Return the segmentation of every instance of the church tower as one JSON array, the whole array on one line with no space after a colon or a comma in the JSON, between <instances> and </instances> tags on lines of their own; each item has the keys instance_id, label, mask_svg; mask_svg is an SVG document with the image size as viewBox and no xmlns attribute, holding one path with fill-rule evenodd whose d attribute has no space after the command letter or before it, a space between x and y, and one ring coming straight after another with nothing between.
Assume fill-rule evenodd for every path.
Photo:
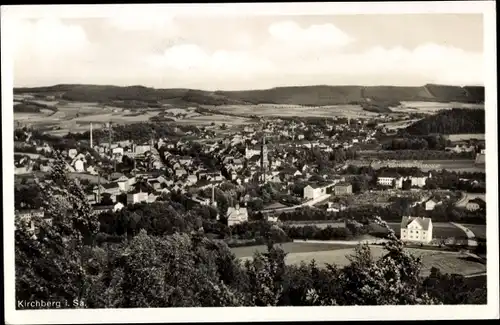
<instances>
[{"instance_id":1,"label":"church tower","mask_svg":"<svg viewBox=\"0 0 500 325\"><path fill-rule=\"evenodd\" d=\"M267 172L269 164L268 157L268 151L267 146L265 140L265 136L264 136L262 141L260 159L261 169L262 175L262 179L264 183L265 181L265 173Z\"/></svg>"}]
</instances>

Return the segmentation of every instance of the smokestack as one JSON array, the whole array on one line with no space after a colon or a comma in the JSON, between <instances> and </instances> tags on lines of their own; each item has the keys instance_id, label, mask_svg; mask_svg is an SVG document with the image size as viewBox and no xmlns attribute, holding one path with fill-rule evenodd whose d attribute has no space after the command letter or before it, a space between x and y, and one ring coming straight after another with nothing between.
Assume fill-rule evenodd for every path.
<instances>
[{"instance_id":1,"label":"smokestack","mask_svg":"<svg viewBox=\"0 0 500 325\"><path fill-rule=\"evenodd\" d=\"M215 201L214 196L214 186L212 183L212 199L211 197L212 201L212 205Z\"/></svg>"},{"instance_id":2,"label":"smokestack","mask_svg":"<svg viewBox=\"0 0 500 325\"><path fill-rule=\"evenodd\" d=\"M111 158L112 155L111 143L112 141L111 126L111 122L108 122L108 126L109 140L109 154Z\"/></svg>"},{"instance_id":3,"label":"smokestack","mask_svg":"<svg viewBox=\"0 0 500 325\"><path fill-rule=\"evenodd\" d=\"M90 147L92 150L93 146L93 134L92 123L90 123Z\"/></svg>"},{"instance_id":4,"label":"smokestack","mask_svg":"<svg viewBox=\"0 0 500 325\"><path fill-rule=\"evenodd\" d=\"M97 200L96 200L99 204L101 200L100 195L100 172L98 172L98 185L97 196Z\"/></svg>"}]
</instances>

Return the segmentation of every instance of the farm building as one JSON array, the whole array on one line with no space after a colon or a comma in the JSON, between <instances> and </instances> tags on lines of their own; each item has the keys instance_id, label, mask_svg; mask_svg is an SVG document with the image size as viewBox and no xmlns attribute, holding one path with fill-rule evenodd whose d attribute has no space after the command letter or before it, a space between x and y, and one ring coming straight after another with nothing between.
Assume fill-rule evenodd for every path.
<instances>
[{"instance_id":1,"label":"farm building","mask_svg":"<svg viewBox=\"0 0 500 325\"><path fill-rule=\"evenodd\" d=\"M425 202L425 210L428 211L433 211L436 206L441 204L443 202L432 199L429 199L429 200Z\"/></svg>"},{"instance_id":2,"label":"farm building","mask_svg":"<svg viewBox=\"0 0 500 325\"><path fill-rule=\"evenodd\" d=\"M352 185L348 183L340 183L336 185L335 184L334 191L335 195L347 195L352 194Z\"/></svg>"},{"instance_id":3,"label":"farm building","mask_svg":"<svg viewBox=\"0 0 500 325\"><path fill-rule=\"evenodd\" d=\"M334 187L335 183L334 183L323 186L317 185L318 184L307 185L304 189L304 196L303 194L304 199L308 199L310 200L315 199L327 194L331 193L332 188Z\"/></svg>"},{"instance_id":4,"label":"farm building","mask_svg":"<svg viewBox=\"0 0 500 325\"><path fill-rule=\"evenodd\" d=\"M227 212L228 218L228 226L230 226L244 222L248 221L248 212L246 208L242 208L241 209L239 205L234 206L236 207L229 207Z\"/></svg>"},{"instance_id":5,"label":"farm building","mask_svg":"<svg viewBox=\"0 0 500 325\"><path fill-rule=\"evenodd\" d=\"M140 189L139 191L130 193L127 194L127 204L135 204L148 201L148 193L146 192L142 192Z\"/></svg>"},{"instance_id":6,"label":"farm building","mask_svg":"<svg viewBox=\"0 0 500 325\"><path fill-rule=\"evenodd\" d=\"M430 218L412 217L406 217L406 216L402 218L401 227L401 241L424 243L430 243L432 240L432 235L433 227L432 222Z\"/></svg>"}]
</instances>

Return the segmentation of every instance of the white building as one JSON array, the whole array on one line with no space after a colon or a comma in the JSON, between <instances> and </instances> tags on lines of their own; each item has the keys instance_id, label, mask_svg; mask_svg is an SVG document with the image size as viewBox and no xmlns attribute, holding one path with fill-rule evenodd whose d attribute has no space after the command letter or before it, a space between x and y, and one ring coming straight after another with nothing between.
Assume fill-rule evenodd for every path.
<instances>
[{"instance_id":1,"label":"white building","mask_svg":"<svg viewBox=\"0 0 500 325\"><path fill-rule=\"evenodd\" d=\"M82 160L79 159L74 162L74 166L73 166L76 172L82 173L80 172L85 172L85 168L84 163Z\"/></svg>"},{"instance_id":2,"label":"white building","mask_svg":"<svg viewBox=\"0 0 500 325\"><path fill-rule=\"evenodd\" d=\"M138 191L140 192L131 193L127 194L127 204L135 204L148 201L148 193L146 192Z\"/></svg>"},{"instance_id":3,"label":"white building","mask_svg":"<svg viewBox=\"0 0 500 325\"><path fill-rule=\"evenodd\" d=\"M429 243L432 241L432 237L433 227L432 222L430 218L412 217L406 217L406 216L402 218L401 227L401 240L406 242Z\"/></svg>"},{"instance_id":4,"label":"white building","mask_svg":"<svg viewBox=\"0 0 500 325\"><path fill-rule=\"evenodd\" d=\"M304 196L303 194L304 199L308 199L310 200L318 198L324 195L328 194L328 190L332 188L335 184L336 183L332 183L325 186L311 185L306 186L304 189Z\"/></svg>"},{"instance_id":5,"label":"white building","mask_svg":"<svg viewBox=\"0 0 500 325\"><path fill-rule=\"evenodd\" d=\"M70 149L68 152L68 157L72 159L76 157L78 153L77 149Z\"/></svg>"},{"instance_id":6,"label":"white building","mask_svg":"<svg viewBox=\"0 0 500 325\"><path fill-rule=\"evenodd\" d=\"M384 176L382 177L378 177L377 182L379 185L386 186L393 186L394 182L398 179L396 177L388 176Z\"/></svg>"},{"instance_id":7,"label":"white building","mask_svg":"<svg viewBox=\"0 0 500 325\"><path fill-rule=\"evenodd\" d=\"M434 210L434 209L436 206L441 204L442 202L431 199L426 202L425 203L425 210L429 211Z\"/></svg>"},{"instance_id":8,"label":"white building","mask_svg":"<svg viewBox=\"0 0 500 325\"><path fill-rule=\"evenodd\" d=\"M116 202L118 203L114 204L113 208L113 212L119 211L124 208L124 204L120 203L122 202Z\"/></svg>"},{"instance_id":9,"label":"white building","mask_svg":"<svg viewBox=\"0 0 500 325\"><path fill-rule=\"evenodd\" d=\"M228 226L230 226L244 222L248 221L248 213L247 208L240 208L237 204L236 207L229 207L227 211L228 221Z\"/></svg>"},{"instance_id":10,"label":"white building","mask_svg":"<svg viewBox=\"0 0 500 325\"><path fill-rule=\"evenodd\" d=\"M260 156L260 150L256 149L248 149L248 147L246 147L245 150L245 157L246 159L250 159L254 156Z\"/></svg>"},{"instance_id":11,"label":"white building","mask_svg":"<svg viewBox=\"0 0 500 325\"><path fill-rule=\"evenodd\" d=\"M122 147L119 147L112 149L112 152L113 156L123 156L124 154L124 149Z\"/></svg>"}]
</instances>

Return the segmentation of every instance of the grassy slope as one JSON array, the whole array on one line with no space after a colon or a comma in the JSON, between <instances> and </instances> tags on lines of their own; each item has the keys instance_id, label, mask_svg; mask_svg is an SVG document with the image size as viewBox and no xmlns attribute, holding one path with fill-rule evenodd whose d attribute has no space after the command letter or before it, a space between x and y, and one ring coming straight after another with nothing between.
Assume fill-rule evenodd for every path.
<instances>
[{"instance_id":1,"label":"grassy slope","mask_svg":"<svg viewBox=\"0 0 500 325\"><path fill-rule=\"evenodd\" d=\"M484 87L470 87L464 88L453 86L427 85L420 87L404 87L382 86L371 87L353 86L327 86L323 85L317 86L283 87L261 90L233 91L223 91L211 92L199 90L181 89L157 89L140 86L119 87L115 86L87 85L58 85L49 87L27 88L14 88L14 94L31 93L40 93L59 96L66 100L74 101L103 102L123 101L160 102L164 103L169 101L202 104L213 104L217 105L230 104L249 104L268 103L317 106L346 104L351 103L364 103L368 99L379 102L391 102L417 100L422 101L437 101L448 102L452 101L471 102L479 102L484 100Z\"/></svg>"}]
</instances>

